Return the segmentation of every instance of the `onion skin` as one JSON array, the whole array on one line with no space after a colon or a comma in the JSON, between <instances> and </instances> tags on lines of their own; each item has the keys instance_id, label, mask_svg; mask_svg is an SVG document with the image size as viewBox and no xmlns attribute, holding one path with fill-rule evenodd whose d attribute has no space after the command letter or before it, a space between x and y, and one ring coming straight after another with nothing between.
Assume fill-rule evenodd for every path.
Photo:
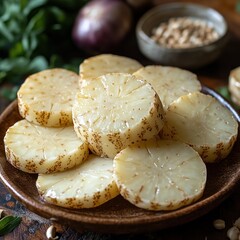
<instances>
[{"instance_id":1,"label":"onion skin","mask_svg":"<svg viewBox=\"0 0 240 240\"><path fill-rule=\"evenodd\" d=\"M113 49L122 41L130 30L132 25L132 14L131 10L128 5L120 0L93 0L84 6L79 12L77 16L73 27L72 34L72 38L75 44L81 49L85 51L93 54L98 53L109 51Z\"/></svg>"}]
</instances>

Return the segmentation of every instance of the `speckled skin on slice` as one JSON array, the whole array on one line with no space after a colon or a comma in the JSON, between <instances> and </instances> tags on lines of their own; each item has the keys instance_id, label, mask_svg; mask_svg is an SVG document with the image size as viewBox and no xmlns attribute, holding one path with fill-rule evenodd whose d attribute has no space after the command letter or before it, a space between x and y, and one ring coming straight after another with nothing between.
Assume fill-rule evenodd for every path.
<instances>
[{"instance_id":1,"label":"speckled skin on slice","mask_svg":"<svg viewBox=\"0 0 240 240\"><path fill-rule=\"evenodd\" d=\"M165 111L171 103L176 100L181 96L185 95L191 92L199 91L201 90L201 86L200 82L195 74L189 71L182 69L174 67L155 65L150 65L137 70L133 75L140 77L144 79L152 85L154 89L158 94L162 102Z\"/></svg>"},{"instance_id":2,"label":"speckled skin on slice","mask_svg":"<svg viewBox=\"0 0 240 240\"><path fill-rule=\"evenodd\" d=\"M33 124L25 120L17 122L7 130L4 140L6 158L13 166L25 172L32 173L48 173L64 171L82 163L88 157L88 147L86 142L84 142L78 138L72 126L61 128L48 128Z\"/></svg>"},{"instance_id":3,"label":"speckled skin on slice","mask_svg":"<svg viewBox=\"0 0 240 240\"><path fill-rule=\"evenodd\" d=\"M94 81L86 81L77 95L73 108L73 116L74 128L79 137L89 143L90 150L97 155L102 156L106 156L112 158L121 150L131 144L138 144L139 142L146 141L157 135L162 128L164 123L164 113L160 99L150 84L129 74L119 73L110 73L99 77Z\"/></svg>"},{"instance_id":4,"label":"speckled skin on slice","mask_svg":"<svg viewBox=\"0 0 240 240\"><path fill-rule=\"evenodd\" d=\"M80 79L83 80L90 80L105 74L110 73L129 73L131 74L143 66L139 63L139 62L133 59L127 57L110 54L101 54L96 56L85 59L80 65L79 70Z\"/></svg>"},{"instance_id":5,"label":"speckled skin on slice","mask_svg":"<svg viewBox=\"0 0 240 240\"><path fill-rule=\"evenodd\" d=\"M76 94L79 90L79 77L76 73L63 69L58 68L54 69L45 70L29 76L21 86L17 94L19 111L22 117L35 124L50 127L59 127L68 126L72 125L72 106L73 100Z\"/></svg>"},{"instance_id":6,"label":"speckled skin on slice","mask_svg":"<svg viewBox=\"0 0 240 240\"><path fill-rule=\"evenodd\" d=\"M186 144L180 142L168 140L153 140L142 144L140 147L128 147L115 156L114 161L114 178L119 188L121 195L127 200L136 206L144 209L156 211L163 210L174 210L197 201L203 194L205 187L207 176L207 168L197 152L192 148Z\"/></svg>"},{"instance_id":7,"label":"speckled skin on slice","mask_svg":"<svg viewBox=\"0 0 240 240\"><path fill-rule=\"evenodd\" d=\"M101 158L94 155L90 154L88 159L81 165L67 171L59 173L49 174L39 174L36 184L38 190L40 195L42 196L44 200L52 204L64 207L71 208L91 208L96 207L102 204L119 195L119 191L115 182L113 178L113 163L112 159L106 158Z\"/></svg>"},{"instance_id":8,"label":"speckled skin on slice","mask_svg":"<svg viewBox=\"0 0 240 240\"><path fill-rule=\"evenodd\" d=\"M179 140L188 144L194 148L198 152L205 162L215 162L224 159L230 152L237 138L238 132L238 124L232 113L213 97L199 92L195 92L181 97L178 100L171 104L166 112L166 122L162 131L162 136L167 139Z\"/></svg>"}]
</instances>

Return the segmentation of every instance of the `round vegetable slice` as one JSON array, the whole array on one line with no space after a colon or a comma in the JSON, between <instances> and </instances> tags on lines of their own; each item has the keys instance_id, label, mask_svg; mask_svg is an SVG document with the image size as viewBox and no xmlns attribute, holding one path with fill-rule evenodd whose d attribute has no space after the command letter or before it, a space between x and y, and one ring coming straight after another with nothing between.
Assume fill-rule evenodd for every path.
<instances>
[{"instance_id":1,"label":"round vegetable slice","mask_svg":"<svg viewBox=\"0 0 240 240\"><path fill-rule=\"evenodd\" d=\"M29 76L22 85L19 90L17 95L18 97L18 101L19 111L22 117L33 123L49 127L59 127L72 125L72 105L75 95L79 90L79 77L76 73L63 69L48 69Z\"/></svg>"},{"instance_id":2,"label":"round vegetable slice","mask_svg":"<svg viewBox=\"0 0 240 240\"><path fill-rule=\"evenodd\" d=\"M73 107L73 116L74 128L79 137L84 141L88 141L90 150L97 155L102 156L106 156L112 158L121 150L129 145L148 140L157 135L162 128L164 123L164 113L161 102L158 96L151 86L151 85L129 74L117 73L110 73L97 78L96 81L86 81L77 97Z\"/></svg>"},{"instance_id":3,"label":"round vegetable slice","mask_svg":"<svg viewBox=\"0 0 240 240\"><path fill-rule=\"evenodd\" d=\"M144 209L157 211L160 210L173 210L195 202L203 195L207 177L207 171L204 163L197 152L192 148L186 144L179 142L168 140L158 140L156 141L150 141L138 147L129 147L121 151L114 159L114 177L120 191L120 194L127 200L136 206Z\"/></svg>"},{"instance_id":4,"label":"round vegetable slice","mask_svg":"<svg viewBox=\"0 0 240 240\"><path fill-rule=\"evenodd\" d=\"M139 63L139 62L133 59L127 57L110 54L103 54L85 59L80 65L80 71L79 69L80 78L83 80L90 80L105 74L110 73L127 73L131 74L143 66Z\"/></svg>"},{"instance_id":5,"label":"round vegetable slice","mask_svg":"<svg viewBox=\"0 0 240 240\"><path fill-rule=\"evenodd\" d=\"M140 69L134 73L135 76L143 78L152 85L155 90L158 94L162 102L164 109L166 110L170 104L181 96L185 95L191 92L200 91L201 89L201 85L196 75L189 71L182 69L174 67L164 66L153 66L149 65Z\"/></svg>"},{"instance_id":6,"label":"round vegetable slice","mask_svg":"<svg viewBox=\"0 0 240 240\"><path fill-rule=\"evenodd\" d=\"M39 174L36 184L38 190L40 195L42 196L44 200L55 205L70 208L91 208L96 207L119 195L119 191L115 182L113 178L113 160L108 158L101 158L94 155L90 154L88 159L81 165L67 171L58 173L48 174Z\"/></svg>"},{"instance_id":7,"label":"round vegetable slice","mask_svg":"<svg viewBox=\"0 0 240 240\"><path fill-rule=\"evenodd\" d=\"M213 97L199 92L195 92L181 97L170 105L166 113L166 122L163 129L162 134L164 138L169 139L179 140L188 144L194 148L198 152L205 162L214 162L225 158L230 152L237 138L238 132L238 124L232 113Z\"/></svg>"},{"instance_id":8,"label":"round vegetable slice","mask_svg":"<svg viewBox=\"0 0 240 240\"><path fill-rule=\"evenodd\" d=\"M229 79L228 88L231 94L231 98L234 103L238 105L240 105L240 67L238 67L234 69L230 72Z\"/></svg>"},{"instance_id":9,"label":"round vegetable slice","mask_svg":"<svg viewBox=\"0 0 240 240\"><path fill-rule=\"evenodd\" d=\"M17 122L7 130L4 139L6 158L13 166L25 172L32 173L48 173L62 171L73 167L83 162L88 157L88 150L87 143L78 138L72 126L63 128L49 128L35 125L25 120Z\"/></svg>"}]
</instances>

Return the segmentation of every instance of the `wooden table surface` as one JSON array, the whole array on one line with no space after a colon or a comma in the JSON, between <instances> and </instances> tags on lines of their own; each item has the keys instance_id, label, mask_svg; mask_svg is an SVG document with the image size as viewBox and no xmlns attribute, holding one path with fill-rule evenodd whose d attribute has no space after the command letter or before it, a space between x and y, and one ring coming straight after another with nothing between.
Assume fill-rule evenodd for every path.
<instances>
[{"instance_id":1,"label":"wooden table surface","mask_svg":"<svg viewBox=\"0 0 240 240\"><path fill-rule=\"evenodd\" d=\"M63 226L60 224L56 224L58 235L61 240L65 239L74 240L78 239L85 240L98 239L98 240L121 239L129 239L133 240L137 239L176 240L216 240L227 239L227 231L232 225L235 220L240 217L240 183L231 195L220 205L206 215L192 222L176 227L155 232L138 235L134 234L124 235L101 234L92 232L77 232L67 226ZM209 5L217 9L224 14L228 21L230 28L231 38L222 55L213 63L201 69L194 70L203 84L212 88L216 89L221 86L227 86L229 73L234 68L240 66L240 16L234 10L235 1L213 1L201 1L202 4ZM28 210L11 195L4 186L0 182L0 205L7 213L22 216L22 223L13 232L0 238L6 240L24 240L37 239L35 240L47 239L45 235L46 229L51 225L50 221L39 216ZM131 45L125 44L120 51L124 55L135 58L145 64L152 64L140 54L135 43L135 39L131 40ZM222 230L216 230L213 226L213 221L220 218L226 221L226 228ZM1 113L8 103L1 99L0 102L0 111ZM167 1L155 1L156 4ZM131 51L128 50L131 46Z\"/></svg>"}]
</instances>

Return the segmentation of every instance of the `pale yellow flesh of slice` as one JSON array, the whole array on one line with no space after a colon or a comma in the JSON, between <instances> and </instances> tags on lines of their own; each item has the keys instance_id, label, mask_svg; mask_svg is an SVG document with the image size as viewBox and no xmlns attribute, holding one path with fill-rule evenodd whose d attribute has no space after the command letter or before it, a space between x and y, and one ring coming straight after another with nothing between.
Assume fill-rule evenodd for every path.
<instances>
[{"instance_id":1,"label":"pale yellow flesh of slice","mask_svg":"<svg viewBox=\"0 0 240 240\"><path fill-rule=\"evenodd\" d=\"M120 193L115 182L113 178L113 160L106 158L101 158L91 154L87 160L83 164L72 169L64 172L51 174L39 174L36 184L39 193L43 198L47 202L60 206L68 208L91 208L96 207L106 202L115 197Z\"/></svg>"},{"instance_id":2,"label":"pale yellow flesh of slice","mask_svg":"<svg viewBox=\"0 0 240 240\"><path fill-rule=\"evenodd\" d=\"M143 66L139 63L139 62L133 59L127 57L110 54L101 54L84 60L80 65L79 72L81 80L90 80L105 74L110 73L129 73L131 74Z\"/></svg>"},{"instance_id":3,"label":"pale yellow flesh of slice","mask_svg":"<svg viewBox=\"0 0 240 240\"><path fill-rule=\"evenodd\" d=\"M89 143L89 147L96 155L105 156L112 158L121 150L127 146L133 144L148 140L157 135L162 128L164 123L164 113L161 102L158 96L151 86L151 85L129 74L117 73L112 73L100 77L94 81L86 81L77 97L73 107L73 116L74 128L79 137Z\"/></svg>"},{"instance_id":4,"label":"pale yellow flesh of slice","mask_svg":"<svg viewBox=\"0 0 240 240\"><path fill-rule=\"evenodd\" d=\"M167 140L159 140L155 142L149 142L139 148L137 147L129 147L121 151L114 159L114 174L115 180L120 190L120 194L127 200L138 207L149 210L174 210L197 201L203 194L205 187L207 176L207 171L204 163L197 152L192 148L186 144L179 142Z\"/></svg>"},{"instance_id":5,"label":"pale yellow flesh of slice","mask_svg":"<svg viewBox=\"0 0 240 240\"><path fill-rule=\"evenodd\" d=\"M163 137L169 139L179 140L188 144L194 148L198 152L205 162L214 162L225 158L230 152L237 138L238 130L238 124L231 112L215 99L212 96L201 93L195 92L179 98L178 100L171 104L166 112L166 123L163 129Z\"/></svg>"},{"instance_id":6,"label":"pale yellow flesh of slice","mask_svg":"<svg viewBox=\"0 0 240 240\"><path fill-rule=\"evenodd\" d=\"M231 94L231 97L232 101L238 105L240 105L240 67L238 67L230 72L229 79L229 83L228 87Z\"/></svg>"},{"instance_id":7,"label":"pale yellow flesh of slice","mask_svg":"<svg viewBox=\"0 0 240 240\"><path fill-rule=\"evenodd\" d=\"M29 173L47 173L64 171L81 163L88 157L88 150L87 143L78 138L72 126L63 128L48 128L36 125L33 124L25 120L21 120L8 129L4 138L5 150L7 160L16 168Z\"/></svg>"},{"instance_id":8,"label":"pale yellow flesh of slice","mask_svg":"<svg viewBox=\"0 0 240 240\"><path fill-rule=\"evenodd\" d=\"M17 95L18 97L18 101L19 111L22 117L33 123L49 127L59 127L72 125L72 106L74 98L76 94L79 90L79 77L76 73L63 69L48 69L50 70L45 70L32 75L27 78L20 88Z\"/></svg>"},{"instance_id":9,"label":"pale yellow flesh of slice","mask_svg":"<svg viewBox=\"0 0 240 240\"><path fill-rule=\"evenodd\" d=\"M181 96L185 95L191 92L200 91L201 89L201 85L196 75L189 71L174 67L149 65L138 70L133 75L140 77L144 79L152 85L155 90L158 94L162 102L165 111L170 104Z\"/></svg>"}]
</instances>

